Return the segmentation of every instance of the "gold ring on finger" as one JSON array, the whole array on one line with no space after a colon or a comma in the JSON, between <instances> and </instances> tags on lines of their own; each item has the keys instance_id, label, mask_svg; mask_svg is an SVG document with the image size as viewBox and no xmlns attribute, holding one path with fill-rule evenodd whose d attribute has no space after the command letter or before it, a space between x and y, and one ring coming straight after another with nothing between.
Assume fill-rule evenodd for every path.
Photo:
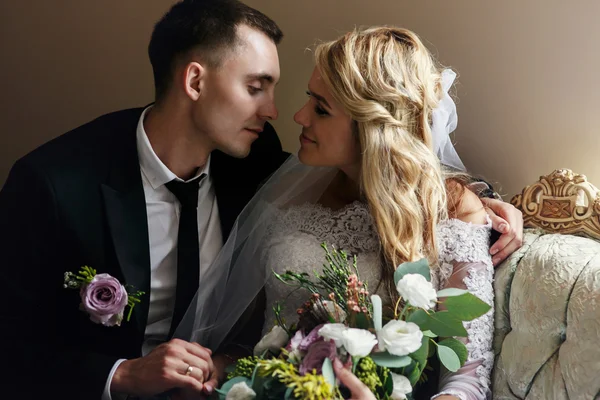
<instances>
[{"instance_id":1,"label":"gold ring on finger","mask_svg":"<svg viewBox=\"0 0 600 400\"><path fill-rule=\"evenodd\" d=\"M190 376L194 369L191 365L188 364L188 366L185 373L186 376Z\"/></svg>"}]
</instances>

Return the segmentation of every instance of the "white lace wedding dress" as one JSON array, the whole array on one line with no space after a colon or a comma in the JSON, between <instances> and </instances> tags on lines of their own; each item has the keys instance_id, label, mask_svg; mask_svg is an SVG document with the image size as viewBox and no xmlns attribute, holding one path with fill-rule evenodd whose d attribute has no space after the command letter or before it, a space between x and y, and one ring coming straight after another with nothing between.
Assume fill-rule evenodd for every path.
<instances>
[{"instance_id":1,"label":"white lace wedding dress","mask_svg":"<svg viewBox=\"0 0 600 400\"><path fill-rule=\"evenodd\" d=\"M268 269L281 273L287 270L312 273L323 264L325 252L320 246L323 242L357 256L357 263L361 280L369 283L370 290L374 290L380 279L379 258L378 251L379 245L367 207L359 202L355 202L335 212L318 204L306 204L289 208L274 222L265 255ZM447 220L438 225L438 244L441 267L432 274L432 281L438 288L455 287L467 289L489 304L493 306L493 268L489 254L489 237L492 226L470 224L457 220ZM439 394L452 394L464 400L477 400L490 398L490 375L493 362L493 354L491 350L493 333L493 310L485 315L465 324L468 334L468 359L465 365L455 373L444 372L440 380ZM263 335L275 325L274 311L269 307L279 301L284 307L282 315L289 324L297 320L296 310L308 298L305 291L291 291L289 287L272 277L266 284L267 307ZM389 297L381 293L384 300Z\"/></svg>"}]
</instances>

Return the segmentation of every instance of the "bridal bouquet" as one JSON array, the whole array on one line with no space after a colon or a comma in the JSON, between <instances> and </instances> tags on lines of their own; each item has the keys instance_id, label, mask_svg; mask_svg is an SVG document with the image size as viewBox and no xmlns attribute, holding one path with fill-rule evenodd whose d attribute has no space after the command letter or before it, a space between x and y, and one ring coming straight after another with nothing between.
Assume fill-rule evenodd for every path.
<instances>
[{"instance_id":1,"label":"bridal bouquet","mask_svg":"<svg viewBox=\"0 0 600 400\"><path fill-rule=\"evenodd\" d=\"M281 304L273 306L278 324L256 345L253 356L240 359L229 369L228 379L217 391L222 399L234 400L251 399L341 399L350 397L348 391L337 384L331 361L337 358L348 368L380 399L411 399L411 393L417 382L427 380L425 372L430 357L437 357L449 371L457 371L467 360L467 347L454 337L467 337L463 323L483 315L490 310L490 306L467 291L458 289L435 290L431 283L430 270L427 260L401 264L396 270L394 276L398 297L394 305L384 310L380 296L369 293L367 283L360 280L355 257L350 258L342 251L330 250L323 244L326 260L322 273L309 274L290 272L274 275L285 284L307 290L307 300L297 311L299 317L297 322L289 327L281 317Z\"/></svg>"}]
</instances>

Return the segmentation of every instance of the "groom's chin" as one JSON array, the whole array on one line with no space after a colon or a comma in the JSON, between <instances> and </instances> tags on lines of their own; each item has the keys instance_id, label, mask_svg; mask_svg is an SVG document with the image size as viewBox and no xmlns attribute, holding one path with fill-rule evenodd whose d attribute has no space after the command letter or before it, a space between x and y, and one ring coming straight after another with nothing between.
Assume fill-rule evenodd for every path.
<instances>
[{"instance_id":1,"label":"groom's chin","mask_svg":"<svg viewBox=\"0 0 600 400\"><path fill-rule=\"evenodd\" d=\"M250 154L252 142L248 143L240 143L220 149L224 153L232 157L241 159L246 157Z\"/></svg>"}]
</instances>

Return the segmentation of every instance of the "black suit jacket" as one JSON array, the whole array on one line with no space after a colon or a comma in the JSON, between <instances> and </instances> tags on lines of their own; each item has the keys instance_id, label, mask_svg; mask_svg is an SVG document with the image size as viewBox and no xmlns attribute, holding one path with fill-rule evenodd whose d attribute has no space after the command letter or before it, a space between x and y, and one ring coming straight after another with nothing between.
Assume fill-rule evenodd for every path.
<instances>
[{"instance_id":1,"label":"black suit jacket","mask_svg":"<svg viewBox=\"0 0 600 400\"><path fill-rule=\"evenodd\" d=\"M61 136L33 151L15 164L0 194L0 278L4 287L0 292L0 333L5 350L2 359L2 388L3 396L25 399L53 397L64 399L100 399L109 372L117 358L139 358L148 316L150 285L150 263L147 216L136 145L136 128L143 108L137 108L108 114ZM248 158L236 159L217 151L212 154L211 169L220 215L223 235L226 239L237 216L259 186L287 157L272 127L267 123L264 131L254 143ZM107 327L91 322L86 314L78 310L80 299L77 291L63 289L64 272L77 272L84 264L147 293L134 310L131 320L118 327Z\"/></svg>"}]
</instances>

